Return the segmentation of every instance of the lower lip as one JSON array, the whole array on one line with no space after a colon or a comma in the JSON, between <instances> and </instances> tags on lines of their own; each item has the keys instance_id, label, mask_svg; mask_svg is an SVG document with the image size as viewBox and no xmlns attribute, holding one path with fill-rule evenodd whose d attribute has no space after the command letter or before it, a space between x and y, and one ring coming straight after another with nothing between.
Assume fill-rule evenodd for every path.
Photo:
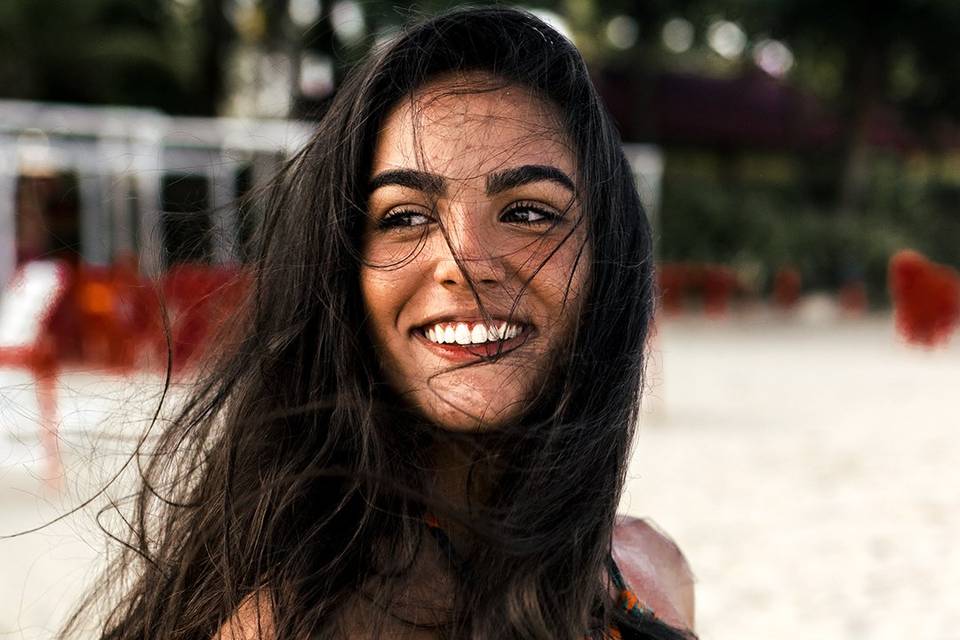
<instances>
[{"instance_id":1,"label":"lower lip","mask_svg":"<svg viewBox=\"0 0 960 640\"><path fill-rule=\"evenodd\" d=\"M438 344L428 339L421 329L413 330L413 335L428 347L431 351L448 360L460 362L492 357L504 354L521 346L535 334L531 327L525 327L516 337L499 342L495 341L478 344L461 345L456 343L448 344Z\"/></svg>"}]
</instances>

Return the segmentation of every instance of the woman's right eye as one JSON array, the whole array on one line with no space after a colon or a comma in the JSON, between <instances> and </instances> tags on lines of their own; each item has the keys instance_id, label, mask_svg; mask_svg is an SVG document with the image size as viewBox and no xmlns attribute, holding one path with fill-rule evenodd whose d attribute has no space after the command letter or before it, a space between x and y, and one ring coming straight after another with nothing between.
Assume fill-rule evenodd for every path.
<instances>
[{"instance_id":1,"label":"woman's right eye","mask_svg":"<svg viewBox=\"0 0 960 640\"><path fill-rule=\"evenodd\" d=\"M432 218L421 212L409 210L399 210L387 213L378 223L378 227L382 229L386 229L421 226L430 222Z\"/></svg>"}]
</instances>

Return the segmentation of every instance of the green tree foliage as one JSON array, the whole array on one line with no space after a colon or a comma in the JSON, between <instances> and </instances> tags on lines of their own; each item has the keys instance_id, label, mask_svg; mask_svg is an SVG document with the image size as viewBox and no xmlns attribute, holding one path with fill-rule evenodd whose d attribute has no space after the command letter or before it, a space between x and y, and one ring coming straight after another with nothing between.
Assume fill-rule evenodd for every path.
<instances>
[{"instance_id":1,"label":"green tree foliage","mask_svg":"<svg viewBox=\"0 0 960 640\"><path fill-rule=\"evenodd\" d=\"M218 0L3 0L0 4L0 97L49 101L150 106L174 113L213 115L222 96L223 63L232 34Z\"/></svg>"},{"instance_id":2,"label":"green tree foliage","mask_svg":"<svg viewBox=\"0 0 960 640\"><path fill-rule=\"evenodd\" d=\"M838 120L839 132L831 147L800 152L784 149L779 152L801 166L784 184L759 187L730 169L741 159L765 152L732 142L721 148L693 147L718 164L706 176L669 174L665 177L660 248L664 259L761 264L770 272L786 264L801 268L806 282L816 287L833 288L851 280L865 280L878 300L884 291L887 259L897 249L912 246L942 261L956 264L958 223L955 185L960 183L956 171L924 171L905 176L910 159L927 158L933 162L953 145L960 108L960 58L955 51L960 38L960 3L955 0L854 0L839 2L832 0L656 0L638 4L623 0L612 0L595 19L597 26L620 12L638 19L640 37L636 46L626 51L607 50L603 64L635 77L634 91L643 91L642 80L665 70L732 76L746 72L753 64L749 48L738 59L724 60L705 45L707 26L719 18L741 25L752 43L771 37L788 43L796 63L783 81L819 98L822 106ZM679 55L667 52L660 42L661 27L671 17L683 17L696 28L696 41L689 51ZM667 169L691 161L682 149L667 149ZM889 140L876 146L877 134L894 135L914 149L905 154Z\"/></svg>"},{"instance_id":3,"label":"green tree foliage","mask_svg":"<svg viewBox=\"0 0 960 640\"><path fill-rule=\"evenodd\" d=\"M960 4L952 0L906 0L833 2L829 0L765 0L754 3L753 11L744 14L744 19L758 28L764 26L775 35L789 40L798 51L801 68L834 67L840 82L839 90L832 96L843 123L845 160L838 192L838 209L842 212L862 209L866 203L870 154L868 137L871 120L880 108L893 107L906 116L914 131L935 146L938 127L947 119L954 120L960 112L960 86L956 81L960 68L956 47L960 39ZM809 73L808 78L816 82L818 76Z\"/></svg>"},{"instance_id":4,"label":"green tree foliage","mask_svg":"<svg viewBox=\"0 0 960 640\"><path fill-rule=\"evenodd\" d=\"M87 103L94 102L122 102L171 108L177 106L177 95L183 93L184 78L176 65L168 18L162 0L140 0L136 2L108 0L5 0L0 5L0 93L6 97Z\"/></svg>"}]
</instances>

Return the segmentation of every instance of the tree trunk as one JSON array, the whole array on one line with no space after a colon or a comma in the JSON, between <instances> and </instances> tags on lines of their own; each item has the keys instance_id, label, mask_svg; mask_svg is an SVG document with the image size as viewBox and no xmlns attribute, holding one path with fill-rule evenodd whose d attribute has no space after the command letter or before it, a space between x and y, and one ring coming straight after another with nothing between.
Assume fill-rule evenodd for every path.
<instances>
[{"instance_id":1,"label":"tree trunk","mask_svg":"<svg viewBox=\"0 0 960 640\"><path fill-rule=\"evenodd\" d=\"M848 101L842 121L843 131L842 167L837 202L837 212L839 216L851 216L863 208L869 180L870 158L870 129L874 114L881 96L886 72L888 55L886 51L877 48L857 47L851 48L847 74L847 85L853 92Z\"/></svg>"},{"instance_id":2,"label":"tree trunk","mask_svg":"<svg viewBox=\"0 0 960 640\"><path fill-rule=\"evenodd\" d=\"M202 0L201 9L201 36L203 40L200 50L199 80L200 86L197 87L197 112L201 115L213 117L218 114L224 98L225 86L226 59L231 38L231 27L223 11L223 0Z\"/></svg>"}]
</instances>

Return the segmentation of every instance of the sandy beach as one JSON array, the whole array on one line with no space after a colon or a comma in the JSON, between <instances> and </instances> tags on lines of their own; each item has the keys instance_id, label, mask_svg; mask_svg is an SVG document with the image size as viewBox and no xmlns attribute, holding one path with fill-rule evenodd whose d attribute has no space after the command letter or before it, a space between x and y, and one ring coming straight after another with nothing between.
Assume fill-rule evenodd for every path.
<instances>
[{"instance_id":1,"label":"sandy beach","mask_svg":"<svg viewBox=\"0 0 960 640\"><path fill-rule=\"evenodd\" d=\"M651 518L679 543L696 574L698 634L708 640L870 639L960 640L960 449L960 339L935 352L905 346L895 335L890 317L809 321L766 314L724 319L685 318L662 321L653 345L647 402L622 511ZM155 405L160 379L148 375L132 380L72 371L60 380L60 430L67 475L61 494L45 489L39 477L36 398L27 375L5 369L0 372L0 536L37 526L69 510L117 470L125 445L119 436L135 437ZM33 534L0 540L0 639L49 639L104 560L104 541L93 517L104 499ZM109 492L114 499L125 494L125 480Z\"/></svg>"}]
</instances>

